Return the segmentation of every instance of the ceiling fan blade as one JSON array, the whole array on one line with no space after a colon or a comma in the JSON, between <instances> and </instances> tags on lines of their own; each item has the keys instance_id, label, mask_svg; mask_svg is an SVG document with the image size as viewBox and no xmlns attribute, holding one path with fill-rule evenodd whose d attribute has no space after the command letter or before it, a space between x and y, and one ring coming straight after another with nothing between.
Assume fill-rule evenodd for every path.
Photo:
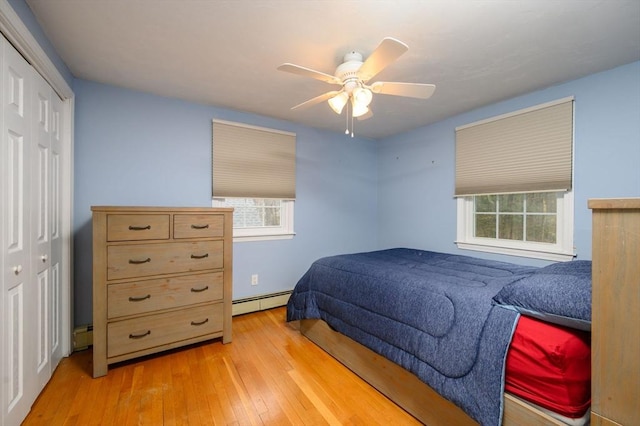
<instances>
[{"instance_id":1,"label":"ceiling fan blade","mask_svg":"<svg viewBox=\"0 0 640 426\"><path fill-rule=\"evenodd\" d=\"M342 91L331 91L308 100L295 106L291 108L291 110L305 108L312 106L327 100L341 92Z\"/></svg>"},{"instance_id":2,"label":"ceiling fan blade","mask_svg":"<svg viewBox=\"0 0 640 426\"><path fill-rule=\"evenodd\" d=\"M427 99L432 96L435 90L436 86L432 84L411 83L393 82L375 82L370 87L372 92L382 94L409 97L423 99Z\"/></svg>"},{"instance_id":3,"label":"ceiling fan blade","mask_svg":"<svg viewBox=\"0 0 640 426\"><path fill-rule=\"evenodd\" d=\"M289 63L284 63L277 68L278 70L316 79L332 84L342 84L342 81L336 77L325 73L308 68L293 64Z\"/></svg>"},{"instance_id":4,"label":"ceiling fan blade","mask_svg":"<svg viewBox=\"0 0 640 426\"><path fill-rule=\"evenodd\" d=\"M357 72L359 78L364 82L366 82L372 78L397 59L408 50L408 46L400 41L393 38L387 37L382 40L382 41L366 60Z\"/></svg>"}]
</instances>

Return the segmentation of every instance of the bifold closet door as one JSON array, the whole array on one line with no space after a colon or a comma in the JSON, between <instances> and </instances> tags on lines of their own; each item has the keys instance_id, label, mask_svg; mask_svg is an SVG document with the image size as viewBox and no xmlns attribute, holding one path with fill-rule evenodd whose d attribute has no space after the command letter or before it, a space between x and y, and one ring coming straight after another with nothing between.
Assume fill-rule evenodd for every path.
<instances>
[{"instance_id":1,"label":"bifold closet door","mask_svg":"<svg viewBox=\"0 0 640 426\"><path fill-rule=\"evenodd\" d=\"M63 307L62 298L64 293L63 288L63 239L62 230L63 226L62 191L62 169L66 166L64 161L62 136L63 102L48 85L51 102L49 131L51 144L50 179L50 194L49 198L50 224L49 232L51 244L50 266L51 270L50 313L51 322L49 347L51 360L51 374L58 365L64 354L64 350L62 342L63 334L63 325L62 318ZM42 77L38 75L43 81Z\"/></svg>"},{"instance_id":2,"label":"bifold closet door","mask_svg":"<svg viewBox=\"0 0 640 426\"><path fill-rule=\"evenodd\" d=\"M62 240L60 233L60 191L61 149L59 128L61 105L46 82L5 39L1 38L2 99L0 164L1 230L0 234L2 266L0 322L1 331L0 366L1 377L0 386L2 415L0 423L8 425L19 425L26 416L37 396L50 378L53 368L61 358L60 287Z\"/></svg>"},{"instance_id":3,"label":"bifold closet door","mask_svg":"<svg viewBox=\"0 0 640 426\"><path fill-rule=\"evenodd\" d=\"M52 200L53 196L52 183L54 179L52 159L54 155L51 136L53 125L52 102L52 90L46 81L37 73L33 72L31 89L31 133L30 137L31 155L30 159L31 167L30 234L32 271L35 275L36 294L34 301L36 305L35 328L30 336L37 337L36 348L36 367L38 393L51 378L53 333L54 329L54 305L53 301L56 297L58 279L54 278L54 269L59 273L59 267L54 268L52 255Z\"/></svg>"},{"instance_id":4,"label":"bifold closet door","mask_svg":"<svg viewBox=\"0 0 640 426\"><path fill-rule=\"evenodd\" d=\"M4 258L2 288L5 303L1 310L3 334L3 355L2 376L4 421L8 425L19 424L29 410L37 394L37 377L31 372L36 363L36 340L30 337L35 326L37 292L30 255L30 244L31 156L30 134L31 122L30 94L31 90L31 68L12 46L2 37L2 146L2 174L3 196L2 205L3 229L2 253Z\"/></svg>"}]
</instances>

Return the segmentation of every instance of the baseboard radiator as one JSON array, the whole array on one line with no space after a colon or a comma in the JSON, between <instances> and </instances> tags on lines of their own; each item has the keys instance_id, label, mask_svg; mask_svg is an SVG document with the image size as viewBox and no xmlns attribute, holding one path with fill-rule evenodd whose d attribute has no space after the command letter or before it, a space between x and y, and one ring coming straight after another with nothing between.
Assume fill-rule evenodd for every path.
<instances>
[{"instance_id":1,"label":"baseboard radiator","mask_svg":"<svg viewBox=\"0 0 640 426\"><path fill-rule=\"evenodd\" d=\"M84 325L75 328L73 334L73 350L78 351L87 349L88 347L92 345L93 331L93 325Z\"/></svg>"},{"instance_id":2,"label":"baseboard radiator","mask_svg":"<svg viewBox=\"0 0 640 426\"><path fill-rule=\"evenodd\" d=\"M291 290L282 292L267 294L233 301L232 306L232 316L243 314L265 310L286 305L292 292Z\"/></svg>"},{"instance_id":3,"label":"baseboard radiator","mask_svg":"<svg viewBox=\"0 0 640 426\"><path fill-rule=\"evenodd\" d=\"M233 301L232 308L232 315L234 316L269 309L286 305L288 301L292 291L286 291L277 293L267 294ZM92 345L93 329L93 325L84 325L75 328L73 334L73 351L85 350Z\"/></svg>"}]
</instances>

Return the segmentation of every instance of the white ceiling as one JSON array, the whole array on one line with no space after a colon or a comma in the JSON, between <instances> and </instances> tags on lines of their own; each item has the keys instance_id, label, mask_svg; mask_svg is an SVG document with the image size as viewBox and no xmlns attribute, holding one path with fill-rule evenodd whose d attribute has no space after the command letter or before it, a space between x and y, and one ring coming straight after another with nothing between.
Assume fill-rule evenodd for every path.
<instances>
[{"instance_id":1,"label":"white ceiling","mask_svg":"<svg viewBox=\"0 0 640 426\"><path fill-rule=\"evenodd\" d=\"M293 106L337 87L327 83L275 70L286 61L332 74L346 52L356 49L366 57L385 36L395 37L409 45L409 51L371 80L429 83L437 84L436 92L428 101L376 94L372 103L373 117L355 124L358 136L380 138L436 122L461 112L634 61L640 60L640 0L323 0L26 0L52 43L75 77L175 98L274 117L315 127L344 132L346 117L334 114L325 102L304 110L289 110Z\"/></svg>"}]
</instances>

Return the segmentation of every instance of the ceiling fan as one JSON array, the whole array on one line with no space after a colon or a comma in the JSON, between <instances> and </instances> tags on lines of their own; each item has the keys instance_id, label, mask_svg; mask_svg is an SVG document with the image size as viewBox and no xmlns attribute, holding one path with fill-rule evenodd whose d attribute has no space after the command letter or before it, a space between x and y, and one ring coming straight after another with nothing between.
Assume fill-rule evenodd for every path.
<instances>
[{"instance_id":1,"label":"ceiling fan","mask_svg":"<svg viewBox=\"0 0 640 426\"><path fill-rule=\"evenodd\" d=\"M351 104L351 116L363 119L370 117L372 113L369 107L374 94L381 94L426 99L432 96L435 90L435 85L431 84L376 81L368 85L369 81L408 50L408 45L394 38L386 37L363 63L363 55L355 51L348 52L344 57L344 62L337 67L333 75L311 69L291 63L285 63L279 66L278 70L316 79L332 84L343 86L338 90L330 91L292 107L292 109L305 108L327 100L333 111L340 115L346 104Z\"/></svg>"}]
</instances>

